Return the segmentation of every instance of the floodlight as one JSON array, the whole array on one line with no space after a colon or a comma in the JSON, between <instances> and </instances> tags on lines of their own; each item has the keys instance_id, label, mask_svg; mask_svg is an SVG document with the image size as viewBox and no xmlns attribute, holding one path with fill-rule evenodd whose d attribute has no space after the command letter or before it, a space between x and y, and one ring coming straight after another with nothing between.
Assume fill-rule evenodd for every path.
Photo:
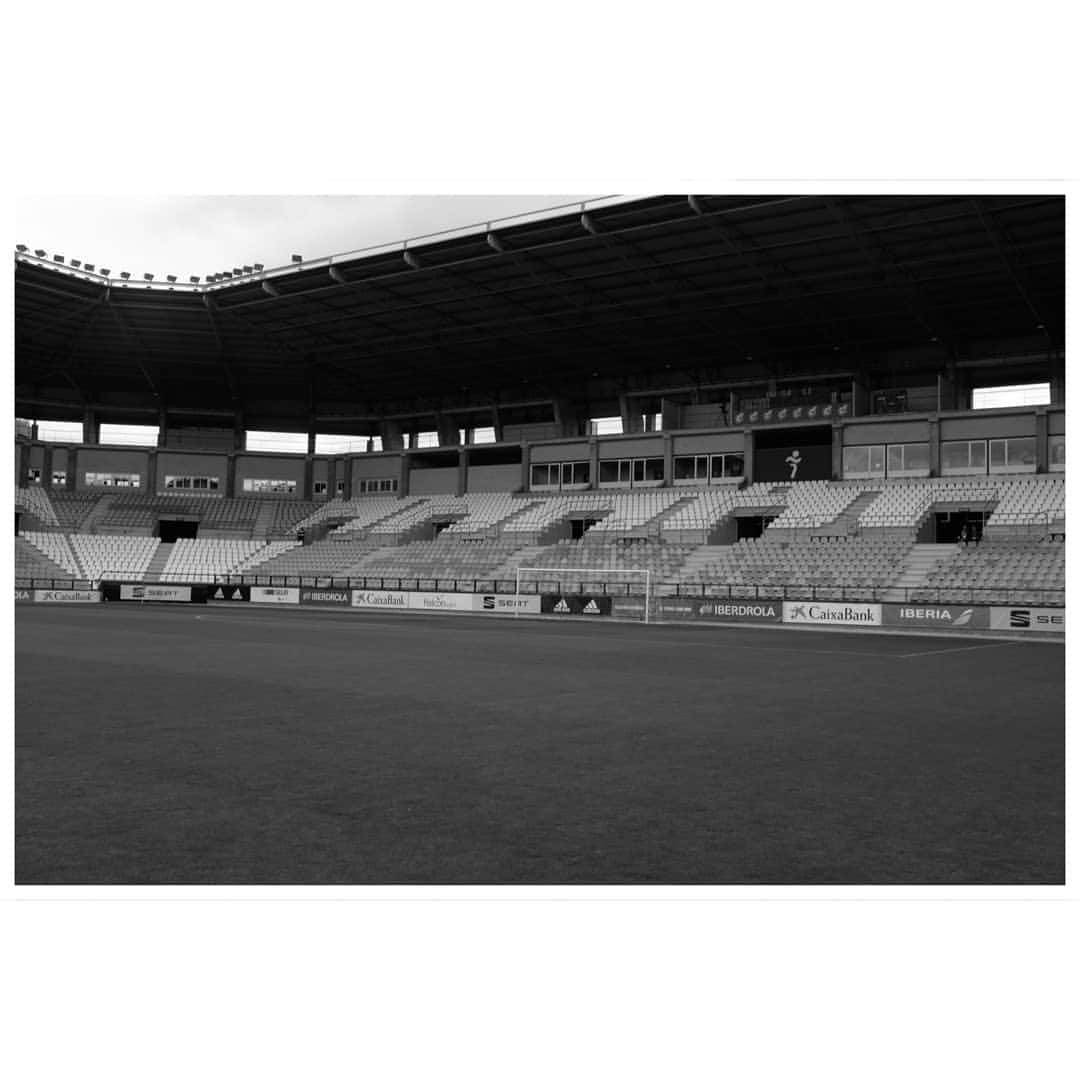
<instances>
[{"instance_id":1,"label":"floodlight","mask_svg":"<svg viewBox=\"0 0 1080 1080\"><path fill-rule=\"evenodd\" d=\"M78 268L82 265L81 260L75 259L70 259L70 265L74 268Z\"/></svg>"},{"instance_id":2,"label":"floodlight","mask_svg":"<svg viewBox=\"0 0 1080 1080\"><path fill-rule=\"evenodd\" d=\"M189 279L191 284L198 284L200 280L200 276L191 276Z\"/></svg>"},{"instance_id":3,"label":"floodlight","mask_svg":"<svg viewBox=\"0 0 1080 1080\"><path fill-rule=\"evenodd\" d=\"M244 265L243 269L244 273L249 275L253 272L254 268L249 265Z\"/></svg>"},{"instance_id":4,"label":"floodlight","mask_svg":"<svg viewBox=\"0 0 1080 1080\"><path fill-rule=\"evenodd\" d=\"M489 232L486 237L486 241L492 249L500 253L504 253L506 248L500 237L496 233Z\"/></svg>"},{"instance_id":5,"label":"floodlight","mask_svg":"<svg viewBox=\"0 0 1080 1080\"><path fill-rule=\"evenodd\" d=\"M232 272L236 277L242 276L243 272L242 268L234 267Z\"/></svg>"},{"instance_id":6,"label":"floodlight","mask_svg":"<svg viewBox=\"0 0 1080 1080\"><path fill-rule=\"evenodd\" d=\"M222 272L222 276L227 280L231 280L233 276L232 272L228 271L224 271L226 272Z\"/></svg>"},{"instance_id":7,"label":"floodlight","mask_svg":"<svg viewBox=\"0 0 1080 1080\"><path fill-rule=\"evenodd\" d=\"M254 263L254 270L257 272L261 272L264 268L264 264L258 263Z\"/></svg>"},{"instance_id":8,"label":"floodlight","mask_svg":"<svg viewBox=\"0 0 1080 1080\"><path fill-rule=\"evenodd\" d=\"M63 264L65 260L63 256L54 254L53 261L57 263Z\"/></svg>"},{"instance_id":9,"label":"floodlight","mask_svg":"<svg viewBox=\"0 0 1080 1080\"><path fill-rule=\"evenodd\" d=\"M261 283L262 290L268 295L274 297L280 295L278 290L269 280L263 280Z\"/></svg>"},{"instance_id":10,"label":"floodlight","mask_svg":"<svg viewBox=\"0 0 1080 1080\"><path fill-rule=\"evenodd\" d=\"M109 269L104 268L100 271L103 276L108 277L110 277L109 276L111 272Z\"/></svg>"},{"instance_id":11,"label":"floodlight","mask_svg":"<svg viewBox=\"0 0 1080 1080\"><path fill-rule=\"evenodd\" d=\"M37 257L42 258L46 257L47 252L42 249L36 249L34 253Z\"/></svg>"},{"instance_id":12,"label":"floodlight","mask_svg":"<svg viewBox=\"0 0 1080 1080\"><path fill-rule=\"evenodd\" d=\"M328 270L330 278L340 285L345 285L347 280L341 270L331 265Z\"/></svg>"},{"instance_id":13,"label":"floodlight","mask_svg":"<svg viewBox=\"0 0 1080 1080\"><path fill-rule=\"evenodd\" d=\"M418 258L410 250L405 250L403 253L404 262L412 268L418 270L422 268L422 264Z\"/></svg>"},{"instance_id":14,"label":"floodlight","mask_svg":"<svg viewBox=\"0 0 1080 1080\"><path fill-rule=\"evenodd\" d=\"M124 280L128 280L131 276L130 272L125 271L120 273L120 277Z\"/></svg>"},{"instance_id":15,"label":"floodlight","mask_svg":"<svg viewBox=\"0 0 1080 1080\"><path fill-rule=\"evenodd\" d=\"M175 283L177 281L177 277L174 275L167 275L167 281L171 283Z\"/></svg>"},{"instance_id":16,"label":"floodlight","mask_svg":"<svg viewBox=\"0 0 1080 1080\"><path fill-rule=\"evenodd\" d=\"M94 264L85 263L83 268L89 272L95 272L95 268Z\"/></svg>"},{"instance_id":17,"label":"floodlight","mask_svg":"<svg viewBox=\"0 0 1080 1080\"><path fill-rule=\"evenodd\" d=\"M303 256L296 254L291 254L291 261L294 263L303 263Z\"/></svg>"},{"instance_id":18,"label":"floodlight","mask_svg":"<svg viewBox=\"0 0 1080 1080\"><path fill-rule=\"evenodd\" d=\"M21 244L17 244L17 252L24 253L28 250L27 245Z\"/></svg>"},{"instance_id":19,"label":"floodlight","mask_svg":"<svg viewBox=\"0 0 1080 1080\"><path fill-rule=\"evenodd\" d=\"M149 282L153 281L154 277L153 273L144 273L143 277L145 281Z\"/></svg>"}]
</instances>

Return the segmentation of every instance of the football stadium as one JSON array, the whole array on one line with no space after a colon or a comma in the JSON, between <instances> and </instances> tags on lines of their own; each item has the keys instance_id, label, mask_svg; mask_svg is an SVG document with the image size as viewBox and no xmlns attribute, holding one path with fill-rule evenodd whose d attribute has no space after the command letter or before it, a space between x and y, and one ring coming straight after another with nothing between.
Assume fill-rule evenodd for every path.
<instances>
[{"instance_id":1,"label":"football stadium","mask_svg":"<svg viewBox=\"0 0 1080 1080\"><path fill-rule=\"evenodd\" d=\"M1065 880L1065 198L1051 195L678 195L596 199L361 250L242 265L187 279L109 267L23 243L15 251L15 864L17 884L1051 885Z\"/></svg>"}]
</instances>

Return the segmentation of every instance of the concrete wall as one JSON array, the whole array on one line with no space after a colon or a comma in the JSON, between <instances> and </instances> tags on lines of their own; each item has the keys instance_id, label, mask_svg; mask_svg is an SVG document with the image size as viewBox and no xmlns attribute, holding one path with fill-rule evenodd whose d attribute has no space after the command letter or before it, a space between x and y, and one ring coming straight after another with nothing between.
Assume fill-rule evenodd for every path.
<instances>
[{"instance_id":1,"label":"concrete wall","mask_svg":"<svg viewBox=\"0 0 1080 1080\"><path fill-rule=\"evenodd\" d=\"M442 468L412 469L409 475L409 495L451 494L456 494L458 479L458 467ZM515 473L520 474L520 466L514 466Z\"/></svg>"},{"instance_id":2,"label":"concrete wall","mask_svg":"<svg viewBox=\"0 0 1080 1080\"><path fill-rule=\"evenodd\" d=\"M971 439L1034 436L1036 432L1034 411L1020 414L975 415L952 418L941 418L940 429L942 441L949 441Z\"/></svg>"},{"instance_id":3,"label":"concrete wall","mask_svg":"<svg viewBox=\"0 0 1080 1080\"><path fill-rule=\"evenodd\" d=\"M504 465L470 466L467 473L467 492L511 492L521 490L521 464L506 464ZM414 479L417 473L412 473Z\"/></svg>"},{"instance_id":4,"label":"concrete wall","mask_svg":"<svg viewBox=\"0 0 1080 1080\"><path fill-rule=\"evenodd\" d=\"M843 428L843 446L853 446L927 442L929 438L929 422L925 420L916 421L898 421L846 424Z\"/></svg>"},{"instance_id":5,"label":"concrete wall","mask_svg":"<svg viewBox=\"0 0 1080 1080\"><path fill-rule=\"evenodd\" d=\"M145 492L148 472L148 451L144 449L106 449L95 447L87 447L79 450L78 459L78 473L75 484L79 490L86 490L85 475L89 473L115 473L138 474L140 478L139 490ZM100 490L91 486L88 490Z\"/></svg>"},{"instance_id":6,"label":"concrete wall","mask_svg":"<svg viewBox=\"0 0 1080 1080\"><path fill-rule=\"evenodd\" d=\"M185 453L162 450L157 454L157 468L156 487L158 491L165 491L165 476L198 476L217 477L219 481L219 491L225 493L229 463L227 455L216 453Z\"/></svg>"},{"instance_id":7,"label":"concrete wall","mask_svg":"<svg viewBox=\"0 0 1080 1080\"><path fill-rule=\"evenodd\" d=\"M533 464L560 462L589 461L591 456L590 443L586 440L577 440L554 444L541 444L531 448L530 459Z\"/></svg>"},{"instance_id":8,"label":"concrete wall","mask_svg":"<svg viewBox=\"0 0 1080 1080\"><path fill-rule=\"evenodd\" d=\"M304 475L304 460L303 456L255 455L242 454L237 456L235 464L236 469L235 492L237 497L245 495L243 484L246 478L291 480L296 482L296 497L302 496Z\"/></svg>"},{"instance_id":9,"label":"concrete wall","mask_svg":"<svg viewBox=\"0 0 1080 1080\"><path fill-rule=\"evenodd\" d=\"M672 449L674 457L698 454L739 452L744 450L744 437L742 429L716 434L698 434L688 435L672 434Z\"/></svg>"},{"instance_id":10,"label":"concrete wall","mask_svg":"<svg viewBox=\"0 0 1080 1080\"><path fill-rule=\"evenodd\" d=\"M1065 434L1065 412L1061 409L1047 412L1048 430L1048 434L1053 435Z\"/></svg>"},{"instance_id":11,"label":"concrete wall","mask_svg":"<svg viewBox=\"0 0 1080 1080\"><path fill-rule=\"evenodd\" d=\"M365 479L398 478L400 465L400 455L396 453L384 454L355 456L351 458L353 479Z\"/></svg>"},{"instance_id":12,"label":"concrete wall","mask_svg":"<svg viewBox=\"0 0 1080 1080\"><path fill-rule=\"evenodd\" d=\"M609 460L630 458L663 457L664 449L663 435L647 438L627 438L605 439L599 442L599 460Z\"/></svg>"},{"instance_id":13,"label":"concrete wall","mask_svg":"<svg viewBox=\"0 0 1080 1080\"><path fill-rule=\"evenodd\" d=\"M231 426L227 428L214 428L192 427L175 429L167 426L164 447L189 450L215 450L221 452L231 452L234 448L235 432Z\"/></svg>"}]
</instances>

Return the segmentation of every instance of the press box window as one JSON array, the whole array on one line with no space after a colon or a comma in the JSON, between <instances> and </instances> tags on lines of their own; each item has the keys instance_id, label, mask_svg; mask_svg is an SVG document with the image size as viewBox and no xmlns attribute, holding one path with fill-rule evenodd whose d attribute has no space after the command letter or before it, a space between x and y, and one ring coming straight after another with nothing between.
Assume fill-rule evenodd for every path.
<instances>
[{"instance_id":1,"label":"press box window","mask_svg":"<svg viewBox=\"0 0 1080 1080\"><path fill-rule=\"evenodd\" d=\"M323 495L327 494L328 488L328 482L324 481L313 481L313 493L316 495Z\"/></svg>"},{"instance_id":2,"label":"press box window","mask_svg":"<svg viewBox=\"0 0 1080 1080\"><path fill-rule=\"evenodd\" d=\"M98 487L129 487L136 488L140 486L140 474L88 473L84 473L84 481L87 486Z\"/></svg>"},{"instance_id":3,"label":"press box window","mask_svg":"<svg viewBox=\"0 0 1080 1080\"><path fill-rule=\"evenodd\" d=\"M929 445L925 443L915 443L911 444L890 444L887 449L887 471L889 476L905 476L922 477L929 476Z\"/></svg>"},{"instance_id":4,"label":"press box window","mask_svg":"<svg viewBox=\"0 0 1080 1080\"><path fill-rule=\"evenodd\" d=\"M994 473L1034 472L1036 468L1035 439L1028 437L1003 439L990 439L989 444L989 472Z\"/></svg>"},{"instance_id":5,"label":"press box window","mask_svg":"<svg viewBox=\"0 0 1080 1080\"><path fill-rule=\"evenodd\" d=\"M986 474L986 440L975 440L973 441L950 441L941 443L941 475Z\"/></svg>"},{"instance_id":6,"label":"press box window","mask_svg":"<svg viewBox=\"0 0 1080 1080\"><path fill-rule=\"evenodd\" d=\"M244 492L292 494L296 489L296 481L292 480L280 479L244 478L243 487Z\"/></svg>"},{"instance_id":7,"label":"press box window","mask_svg":"<svg viewBox=\"0 0 1080 1080\"><path fill-rule=\"evenodd\" d=\"M382 478L378 479L360 480L358 486L358 494L392 493L398 491L398 483L397 479ZM339 487L339 493L344 492L344 483L342 480Z\"/></svg>"},{"instance_id":8,"label":"press box window","mask_svg":"<svg viewBox=\"0 0 1080 1080\"><path fill-rule=\"evenodd\" d=\"M879 478L885 476L885 445L872 445L870 446L859 446L845 447L843 453L843 474L845 478Z\"/></svg>"},{"instance_id":9,"label":"press box window","mask_svg":"<svg viewBox=\"0 0 1080 1080\"><path fill-rule=\"evenodd\" d=\"M589 482L589 462L563 462L565 463L533 464L530 471L530 487L540 489L555 489L578 486L587 486Z\"/></svg>"},{"instance_id":10,"label":"press box window","mask_svg":"<svg viewBox=\"0 0 1080 1080\"><path fill-rule=\"evenodd\" d=\"M663 482L663 458L647 458L645 459L630 459L602 460L599 464L599 482L601 486L632 486L636 484L655 486Z\"/></svg>"},{"instance_id":11,"label":"press box window","mask_svg":"<svg viewBox=\"0 0 1080 1080\"><path fill-rule=\"evenodd\" d=\"M1065 435L1049 436L1048 443L1048 467L1049 471L1065 471Z\"/></svg>"},{"instance_id":12,"label":"press box window","mask_svg":"<svg viewBox=\"0 0 1080 1080\"><path fill-rule=\"evenodd\" d=\"M218 491L220 487L220 477L173 476L167 475L164 484L165 490L191 490Z\"/></svg>"}]
</instances>

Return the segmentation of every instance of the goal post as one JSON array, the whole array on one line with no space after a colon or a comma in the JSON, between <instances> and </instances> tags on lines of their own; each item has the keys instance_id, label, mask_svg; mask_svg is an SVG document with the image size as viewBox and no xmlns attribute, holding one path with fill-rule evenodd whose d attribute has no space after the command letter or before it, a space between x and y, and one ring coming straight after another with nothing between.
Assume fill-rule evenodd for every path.
<instances>
[{"instance_id":1,"label":"goal post","mask_svg":"<svg viewBox=\"0 0 1080 1080\"><path fill-rule=\"evenodd\" d=\"M652 571L645 569L601 569L569 567L518 567L515 572L515 597L519 602L523 595L546 593L587 594L593 582L598 593L613 597L639 597L644 599L642 618L647 624L653 615ZM515 616L520 612L521 604L515 602Z\"/></svg>"}]
</instances>

